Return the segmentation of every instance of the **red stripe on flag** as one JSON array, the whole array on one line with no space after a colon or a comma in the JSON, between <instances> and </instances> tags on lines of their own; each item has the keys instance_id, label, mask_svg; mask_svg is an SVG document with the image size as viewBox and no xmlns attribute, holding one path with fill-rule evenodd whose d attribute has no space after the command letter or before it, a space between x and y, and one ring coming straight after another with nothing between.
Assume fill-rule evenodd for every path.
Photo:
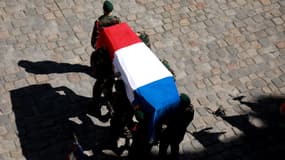
<instances>
[{"instance_id":1,"label":"red stripe on flag","mask_svg":"<svg viewBox=\"0 0 285 160\"><path fill-rule=\"evenodd\" d=\"M107 47L107 48L110 53L112 59L114 58L114 54L116 50L123 48L136 43L141 42L140 38L136 35L136 33L126 24L128 23L121 23L110 27L106 27L101 31L99 36L100 42L100 46L104 46Z\"/></svg>"}]
</instances>

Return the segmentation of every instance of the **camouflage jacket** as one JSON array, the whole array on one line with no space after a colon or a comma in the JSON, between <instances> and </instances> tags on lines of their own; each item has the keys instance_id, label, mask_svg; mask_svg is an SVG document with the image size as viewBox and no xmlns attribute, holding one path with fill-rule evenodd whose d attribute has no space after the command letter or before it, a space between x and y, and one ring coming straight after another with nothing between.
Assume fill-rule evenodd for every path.
<instances>
[{"instance_id":1,"label":"camouflage jacket","mask_svg":"<svg viewBox=\"0 0 285 160\"><path fill-rule=\"evenodd\" d=\"M99 17L98 20L95 21L92 34L91 41L91 45L94 49L95 47L96 41L100 31L103 27L108 27L113 25L118 24L121 22L119 18L117 16L113 16L103 15Z\"/></svg>"}]
</instances>

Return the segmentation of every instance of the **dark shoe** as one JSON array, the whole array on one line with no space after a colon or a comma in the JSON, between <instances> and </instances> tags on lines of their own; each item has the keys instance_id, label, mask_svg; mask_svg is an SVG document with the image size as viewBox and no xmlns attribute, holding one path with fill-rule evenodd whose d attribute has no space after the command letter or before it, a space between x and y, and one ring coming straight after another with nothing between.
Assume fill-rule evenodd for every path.
<instances>
[{"instance_id":1,"label":"dark shoe","mask_svg":"<svg viewBox=\"0 0 285 160\"><path fill-rule=\"evenodd\" d=\"M124 127L123 132L123 136L127 138L127 139L131 139L132 138L132 134L130 130L126 127Z\"/></svg>"},{"instance_id":2,"label":"dark shoe","mask_svg":"<svg viewBox=\"0 0 285 160\"><path fill-rule=\"evenodd\" d=\"M101 116L97 117L101 122L107 122L110 118L111 117L109 111L108 113L104 115L99 115ZM101 114L101 113L100 112L100 114Z\"/></svg>"},{"instance_id":3,"label":"dark shoe","mask_svg":"<svg viewBox=\"0 0 285 160\"><path fill-rule=\"evenodd\" d=\"M88 109L88 113L93 116L98 118L99 117L101 116L101 112L99 107L94 106L90 106Z\"/></svg>"}]
</instances>

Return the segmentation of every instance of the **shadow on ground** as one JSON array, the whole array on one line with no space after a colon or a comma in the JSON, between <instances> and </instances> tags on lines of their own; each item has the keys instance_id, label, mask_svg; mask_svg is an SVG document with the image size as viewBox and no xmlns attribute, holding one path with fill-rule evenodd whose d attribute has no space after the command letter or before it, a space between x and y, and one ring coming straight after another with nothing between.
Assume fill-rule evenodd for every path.
<instances>
[{"instance_id":1,"label":"shadow on ground","mask_svg":"<svg viewBox=\"0 0 285 160\"><path fill-rule=\"evenodd\" d=\"M101 149L108 147L110 136L109 127L100 126L93 124L89 116L86 115L88 108L92 103L91 98L89 98L77 95L71 90L66 87L60 87L54 88L49 84L42 84L40 85L34 85L10 91L12 106L15 116L18 133L23 153L26 159L47 160L65 160L72 149L74 140L73 133L77 135L79 142L85 150L92 150L95 154L89 158L92 159L112 159L108 156L101 154ZM77 117L83 123L79 124L69 120L70 117Z\"/></svg>"},{"instance_id":2,"label":"shadow on ground","mask_svg":"<svg viewBox=\"0 0 285 160\"><path fill-rule=\"evenodd\" d=\"M54 88L48 84L30 86L14 90L10 92L13 108L15 114L19 137L24 155L27 159L56 160L64 160L72 148L73 138L72 134L75 133L84 149L93 151L95 155L89 159L104 160L114 160L118 158L101 154L102 149L110 147L109 140L109 127L96 126L86 114L89 106L92 105L90 98L77 95L72 91L66 87ZM203 159L220 160L229 159L233 160L260 159L284 159L285 147L285 120L279 115L279 108L281 103L285 102L285 97L269 96L259 96L256 101L245 101L245 96L239 96L232 99L240 103L239 107L248 107L252 110L247 114L234 116L220 115L214 115L231 125L233 134L238 134L241 136L234 139L227 137L227 133L219 129L215 126L205 128L192 134L205 149L199 152L191 153L185 153L181 155L181 159ZM92 76L90 67L74 64L58 63L50 61L33 62L21 60L18 64L28 72L36 74L64 73L73 72L81 72ZM75 124L67 119L76 116L81 120L82 124ZM222 136L227 140L220 140ZM155 155L152 159L158 159Z\"/></svg>"},{"instance_id":3,"label":"shadow on ground","mask_svg":"<svg viewBox=\"0 0 285 160\"><path fill-rule=\"evenodd\" d=\"M242 159L260 159L264 160L271 159L284 159L285 147L285 120L279 113L281 104L285 102L285 97L271 96L259 96L256 101L251 102L242 100L246 97L244 96L232 98L239 102L241 107L248 107L252 110L248 113L243 115L231 116L224 115L218 116L232 126L233 133L242 135L235 139L227 138L227 140L221 141L221 136L225 136L227 135L217 129L211 127L203 129L192 134L206 150L198 153L187 153L182 157L192 157L192 159L229 159L233 160Z\"/></svg>"},{"instance_id":4,"label":"shadow on ground","mask_svg":"<svg viewBox=\"0 0 285 160\"><path fill-rule=\"evenodd\" d=\"M39 85L34 85L10 91L13 109L16 119L16 123L23 153L27 159L32 159L51 160L49 159L60 160L65 159L67 155L72 149L73 138L72 134L75 133L78 137L80 143L85 150L91 150L95 153L90 159L108 160L119 159L115 157L112 157L102 154L101 150L110 147L109 140L110 134L109 127L105 127L94 125L89 116L86 115L88 108L92 103L91 98L89 98L77 95L71 90L66 87L60 87L54 88L49 84L43 84ZM284 120L279 116L278 111L280 105L285 99L281 97L261 97L255 102L248 102L239 100L240 104L246 105L252 109L252 112L244 115L230 116L225 115L220 117L232 126L240 130L243 134L237 139L231 139L226 142L221 142L219 138L226 132L218 131L213 132L213 127L203 129L192 134L207 150L197 153L186 153L180 157L195 159L270 159L268 158L279 159L285 151L285 136ZM250 122L252 116L259 119L264 125L261 127L257 127ZM77 124L70 121L68 119L76 116L81 120L83 124Z\"/></svg>"},{"instance_id":5,"label":"shadow on ground","mask_svg":"<svg viewBox=\"0 0 285 160\"><path fill-rule=\"evenodd\" d=\"M34 62L26 60L22 60L18 62L18 65L25 69L27 72L37 74L43 74L60 73L79 72L84 73L92 77L94 77L92 73L92 71L90 67L88 66L77 64L59 63L51 61L44 61Z\"/></svg>"}]
</instances>

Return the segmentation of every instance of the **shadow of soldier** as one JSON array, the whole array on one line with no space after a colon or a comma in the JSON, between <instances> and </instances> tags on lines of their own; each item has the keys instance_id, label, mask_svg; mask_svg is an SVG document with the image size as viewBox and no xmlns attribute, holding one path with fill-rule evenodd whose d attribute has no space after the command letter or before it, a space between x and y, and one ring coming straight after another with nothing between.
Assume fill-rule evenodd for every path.
<instances>
[{"instance_id":1,"label":"shadow of soldier","mask_svg":"<svg viewBox=\"0 0 285 160\"><path fill-rule=\"evenodd\" d=\"M244 135L242 139L247 145L247 147L243 148L252 159L267 159L272 158L281 159L278 157L282 156L285 150L285 122L282 118L279 112L280 107L283 102L285 102L285 98L276 96L262 96L258 97L255 101L251 102L242 100L246 97L241 96L239 97L235 97L232 99L238 101L242 104L248 106L251 110L248 114L232 116L227 116L221 117L233 126L238 128Z\"/></svg>"},{"instance_id":2,"label":"shadow of soldier","mask_svg":"<svg viewBox=\"0 0 285 160\"><path fill-rule=\"evenodd\" d=\"M261 118L268 123L270 123L269 126L272 126L281 121L282 121L282 118L280 112L280 108L281 104L285 102L285 97L279 96L263 96L257 97L257 99L256 100L252 102L243 100L245 97L246 96L241 96L237 97L234 97L233 100L239 101L239 103L247 106L250 107L253 112L251 113Z\"/></svg>"},{"instance_id":3,"label":"shadow of soldier","mask_svg":"<svg viewBox=\"0 0 285 160\"><path fill-rule=\"evenodd\" d=\"M86 74L94 78L94 74L93 76L92 71L91 67L83 65L77 64L59 63L51 61L44 61L34 62L26 60L22 60L18 62L18 65L25 69L27 72L37 74L43 74L60 73L79 72L85 73Z\"/></svg>"},{"instance_id":4,"label":"shadow of soldier","mask_svg":"<svg viewBox=\"0 0 285 160\"><path fill-rule=\"evenodd\" d=\"M233 100L237 101L241 104L237 105L242 109L244 107L249 107L250 109L247 114L227 116L226 114L215 114L216 112L211 113L216 116L215 118L219 119L219 122L224 121L226 126L232 126L229 130L222 131L222 129L215 125L192 133L199 144L198 147L203 148L202 151L185 153L184 157L192 157L192 159L207 159L207 155L211 157L210 159L260 159L264 160L271 159L284 159L285 147L285 120L280 114L280 105L285 102L285 96L260 96L254 101L246 101L244 96L240 96L238 97L233 97Z\"/></svg>"},{"instance_id":5,"label":"shadow of soldier","mask_svg":"<svg viewBox=\"0 0 285 160\"><path fill-rule=\"evenodd\" d=\"M223 134L227 132L222 131L216 132L211 131L213 130L213 127L208 127L192 133L192 134L203 146L207 147L211 145L219 143L219 139L218 137Z\"/></svg>"},{"instance_id":6,"label":"shadow of soldier","mask_svg":"<svg viewBox=\"0 0 285 160\"><path fill-rule=\"evenodd\" d=\"M68 154L72 151L73 143L74 141L73 134L76 134L80 143L84 149L93 151L96 158L99 156L104 157L101 153L100 148L104 148L108 143L108 139L110 139L108 126L103 126L97 125L92 122L90 116L86 114L89 106L92 105L92 100L89 98L77 95L71 90L66 87L60 87L54 88L49 84L42 84L40 85L34 85L10 91L11 100L12 104L12 108L15 114L15 119L19 137L23 153L27 159L56 160L66 159ZM72 117L77 117L83 123L77 124L69 120Z\"/></svg>"}]
</instances>

